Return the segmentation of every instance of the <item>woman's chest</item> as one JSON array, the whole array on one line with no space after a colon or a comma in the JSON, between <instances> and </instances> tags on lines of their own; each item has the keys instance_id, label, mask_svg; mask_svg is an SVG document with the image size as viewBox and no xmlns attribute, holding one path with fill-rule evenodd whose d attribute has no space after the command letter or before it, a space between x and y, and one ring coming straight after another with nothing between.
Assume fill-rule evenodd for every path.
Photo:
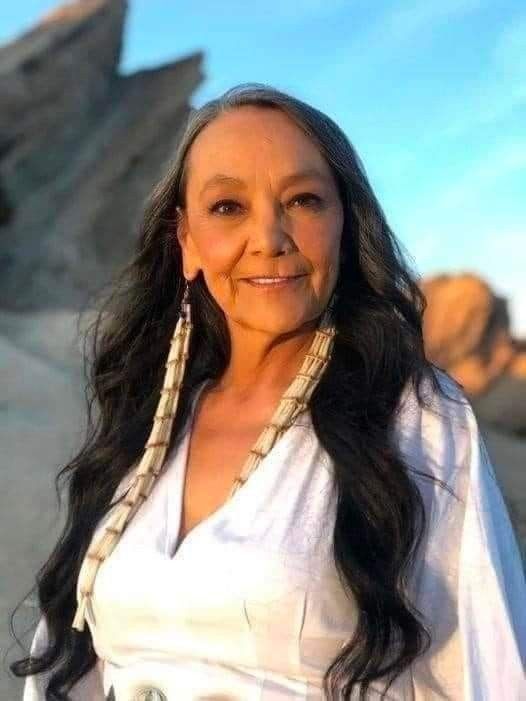
<instances>
[{"instance_id":1,"label":"woman's chest","mask_svg":"<svg viewBox=\"0 0 526 701\"><path fill-rule=\"evenodd\" d=\"M235 480L239 477L262 429L258 423L246 419L236 425L221 428L208 422L202 414L195 424L190 437L187 454L182 476L183 488L179 538L180 543L193 528L216 512L228 499Z\"/></svg>"},{"instance_id":2,"label":"woman's chest","mask_svg":"<svg viewBox=\"0 0 526 701\"><path fill-rule=\"evenodd\" d=\"M154 657L205 656L230 664L267 669L291 675L318 676L353 632L355 623L354 604L342 591L332 558L331 546L335 504L331 478L323 457L307 429L296 428L295 440L280 441L240 490L209 517L200 522L175 549L180 503L178 493L181 463L172 465L171 479L158 484L99 572L94 589L94 638L100 655L124 665L130 653L143 656L146 647Z\"/></svg>"}]
</instances>

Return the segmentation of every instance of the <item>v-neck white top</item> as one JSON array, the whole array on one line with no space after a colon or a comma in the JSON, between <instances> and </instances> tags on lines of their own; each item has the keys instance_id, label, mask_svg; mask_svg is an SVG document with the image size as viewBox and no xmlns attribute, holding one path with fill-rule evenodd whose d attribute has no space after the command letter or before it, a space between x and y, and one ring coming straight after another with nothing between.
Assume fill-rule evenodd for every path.
<instances>
[{"instance_id":1,"label":"v-neck white top","mask_svg":"<svg viewBox=\"0 0 526 701\"><path fill-rule=\"evenodd\" d=\"M99 567L87 620L99 662L71 691L73 701L104 701L112 687L116 701L132 701L148 697L139 695L142 688L158 689L168 701L305 701L323 699L322 680L324 672L353 634L357 617L354 596L346 594L330 553L337 501L331 474L332 460L315 436L309 411L300 415L234 496L188 533L175 553L181 518L185 471L195 406L206 381L196 391L183 437L172 450L151 493L124 532L110 557ZM412 389L402 395L394 437L403 456L413 466L443 480L461 498L457 501L439 485L413 475L424 499L429 525L415 564L410 589L411 599L425 617L433 640L430 650L394 682L385 698L397 701L447 699L517 701L526 699L524 664L526 653L526 582L516 538L472 409L435 396L432 409L420 408ZM46 674L26 678L23 701L44 701ZM45 644L47 630L43 615L32 642L33 655ZM448 394L461 396L457 387L444 373L437 373ZM372 685L370 698L379 698L384 685L380 681ZM131 476L126 477L116 491L116 497L125 491Z\"/></svg>"}]
</instances>

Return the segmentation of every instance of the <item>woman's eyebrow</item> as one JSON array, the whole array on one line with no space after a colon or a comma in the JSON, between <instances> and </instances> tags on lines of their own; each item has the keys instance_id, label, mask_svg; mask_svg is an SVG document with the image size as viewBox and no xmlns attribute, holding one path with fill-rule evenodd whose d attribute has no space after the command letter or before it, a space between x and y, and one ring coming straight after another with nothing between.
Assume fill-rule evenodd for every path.
<instances>
[{"instance_id":1,"label":"woman's eyebrow","mask_svg":"<svg viewBox=\"0 0 526 701\"><path fill-rule=\"evenodd\" d=\"M207 180L200 191L200 196L209 188L218 185L232 185L246 188L247 186L243 180L235 177L220 173L218 173ZM288 175L283 177L280 182L281 187L285 187L295 183L295 181L312 178L317 178L324 181L326 180L325 175L315 168L311 168Z\"/></svg>"}]
</instances>

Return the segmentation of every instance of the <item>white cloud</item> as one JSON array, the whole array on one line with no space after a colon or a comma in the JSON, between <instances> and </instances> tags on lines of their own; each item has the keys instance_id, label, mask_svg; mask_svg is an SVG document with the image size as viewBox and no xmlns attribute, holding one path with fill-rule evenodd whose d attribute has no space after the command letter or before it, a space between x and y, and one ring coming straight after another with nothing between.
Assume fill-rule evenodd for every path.
<instances>
[{"instance_id":1,"label":"white cloud","mask_svg":"<svg viewBox=\"0 0 526 701\"><path fill-rule=\"evenodd\" d=\"M513 23L506 28L499 37L494 47L493 56L494 65L500 70L509 74L516 75L526 78L526 15L514 19Z\"/></svg>"},{"instance_id":2,"label":"white cloud","mask_svg":"<svg viewBox=\"0 0 526 701\"><path fill-rule=\"evenodd\" d=\"M343 49L331 57L331 63L335 68L331 73L331 82L333 85L338 71L343 71L346 81L352 76L358 76L365 70L371 70L379 64L387 60L405 44L411 46L410 41L416 37L421 37L423 33L432 33L438 25L452 20L457 17L479 10L484 4L484 0L443 0L439 3L428 0L418 0L410 3L406 2L398 2L394 8L379 14L377 19L368 30L357 32ZM326 65L322 76L310 76L314 82L322 86L327 77Z\"/></svg>"},{"instance_id":3,"label":"white cloud","mask_svg":"<svg viewBox=\"0 0 526 701\"><path fill-rule=\"evenodd\" d=\"M429 276L444 273L456 274L468 271L479 275L488 282L495 292L507 299L513 335L526 338L526 277L524 273L526 256L526 229L520 226L508 228L500 227L489 221L485 228L480 222L473 222L470 227L469 222L435 218L431 211L432 228L426 221L422 221L421 232L418 232L418 221L413 221L409 249L411 256L415 259L417 272L425 276Z\"/></svg>"},{"instance_id":4,"label":"white cloud","mask_svg":"<svg viewBox=\"0 0 526 701\"><path fill-rule=\"evenodd\" d=\"M384 53L396 48L422 30L430 31L438 24L448 21L457 16L466 14L480 9L482 4L481 0L443 0L439 2L430 2L426 0L411 3L401 3L391 11L382 16L378 22L364 38L363 43L369 46L374 46L376 51Z\"/></svg>"},{"instance_id":5,"label":"white cloud","mask_svg":"<svg viewBox=\"0 0 526 701\"><path fill-rule=\"evenodd\" d=\"M457 137L477 127L495 124L504 119L514 111L526 105L526 15L514 19L497 38L490 56L490 66L486 67L477 80L472 82L472 86L467 94L463 94L457 101L448 107L446 116L441 115L441 121L446 123L447 127L443 131L443 137Z\"/></svg>"},{"instance_id":6,"label":"white cloud","mask_svg":"<svg viewBox=\"0 0 526 701\"><path fill-rule=\"evenodd\" d=\"M498 77L493 78L486 76L484 85L478 87L468 96L464 96L461 102L448 108L449 116L440 119L448 125L442 130L442 137L451 138L461 136L475 128L496 124L503 120L516 110L526 105L526 83L519 83Z\"/></svg>"},{"instance_id":7,"label":"white cloud","mask_svg":"<svg viewBox=\"0 0 526 701\"><path fill-rule=\"evenodd\" d=\"M264 21L264 31L268 31L269 27L279 23L288 22L302 22L306 20L318 18L336 13L342 8L348 7L348 0L281 0L273 3L265 2L257 2L249 5L245 0L230 0L223 5L228 17L233 15L250 17L250 21L256 24ZM205 1L202 12L207 12L211 18L217 11L218 6L216 2Z\"/></svg>"},{"instance_id":8,"label":"white cloud","mask_svg":"<svg viewBox=\"0 0 526 701\"><path fill-rule=\"evenodd\" d=\"M490 152L481 160L473 165L459 178L453 184L434 194L433 198L436 208L454 208L478 197L485 188L503 178L517 172L526 171L526 142L511 143Z\"/></svg>"},{"instance_id":9,"label":"white cloud","mask_svg":"<svg viewBox=\"0 0 526 701\"><path fill-rule=\"evenodd\" d=\"M496 293L507 298L512 328L514 334L519 337L526 338L526 277L525 273L526 249L526 228L495 232L494 236L486 236L481 243L480 254L476 256L480 269L484 271L487 279Z\"/></svg>"}]
</instances>

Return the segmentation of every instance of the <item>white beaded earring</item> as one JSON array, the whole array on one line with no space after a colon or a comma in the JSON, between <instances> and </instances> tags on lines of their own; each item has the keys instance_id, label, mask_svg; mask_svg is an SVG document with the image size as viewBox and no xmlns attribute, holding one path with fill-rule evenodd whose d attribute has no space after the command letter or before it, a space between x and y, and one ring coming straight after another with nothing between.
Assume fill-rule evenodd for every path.
<instances>
[{"instance_id":1,"label":"white beaded earring","mask_svg":"<svg viewBox=\"0 0 526 701\"><path fill-rule=\"evenodd\" d=\"M188 355L192 327L189 285L186 280L179 317L172 337L160 399L154 417L153 426L142 457L136 469L125 499L120 503L102 531L102 536L89 548L80 570L78 582L78 604L72 627L80 631L84 629L86 607L90 605L94 581L99 566L112 552L128 522L130 522L143 501L148 497L162 468L170 437L174 418L177 408Z\"/></svg>"}]
</instances>

